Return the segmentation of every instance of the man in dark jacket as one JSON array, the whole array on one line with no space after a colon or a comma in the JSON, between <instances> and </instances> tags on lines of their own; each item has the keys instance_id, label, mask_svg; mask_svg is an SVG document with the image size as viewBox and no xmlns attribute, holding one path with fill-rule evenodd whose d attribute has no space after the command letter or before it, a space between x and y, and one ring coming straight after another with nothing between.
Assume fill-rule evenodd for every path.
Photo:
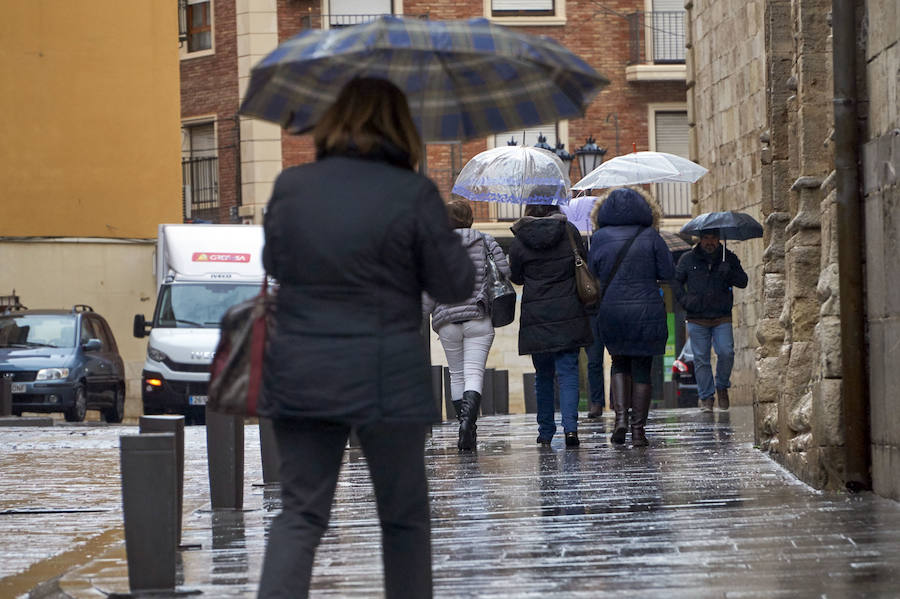
<instances>
[{"instance_id":1,"label":"man in dark jacket","mask_svg":"<svg viewBox=\"0 0 900 599\"><path fill-rule=\"evenodd\" d=\"M721 410L727 410L729 406L728 390L734 358L732 319L733 296L731 287L746 288L748 278L735 254L722 246L719 241L719 231L714 229L701 231L700 241L693 249L682 256L677 265L675 295L687 313L687 326L694 355L694 364L700 400L700 411L712 412L716 396ZM711 347L715 350L718 359L714 381L711 366Z\"/></svg>"}]
</instances>

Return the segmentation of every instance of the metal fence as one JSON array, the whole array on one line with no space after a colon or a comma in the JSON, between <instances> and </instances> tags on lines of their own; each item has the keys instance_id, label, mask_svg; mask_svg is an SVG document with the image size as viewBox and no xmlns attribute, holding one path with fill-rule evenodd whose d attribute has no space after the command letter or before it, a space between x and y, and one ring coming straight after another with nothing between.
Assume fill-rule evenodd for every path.
<instances>
[{"instance_id":1,"label":"metal fence","mask_svg":"<svg viewBox=\"0 0 900 599\"><path fill-rule=\"evenodd\" d=\"M370 22L380 16L386 15L391 13L342 14L321 14L311 13L301 17L301 30L306 29L324 29L326 25L330 28L337 28L346 27L362 23ZM409 17L428 19L430 15L427 13L412 15L403 15Z\"/></svg>"},{"instance_id":2,"label":"metal fence","mask_svg":"<svg viewBox=\"0 0 900 599\"><path fill-rule=\"evenodd\" d=\"M218 157L204 157L202 158L182 158L183 188L183 214L185 220L209 220L215 222L218 216L219 198L219 184Z\"/></svg>"},{"instance_id":3,"label":"metal fence","mask_svg":"<svg viewBox=\"0 0 900 599\"><path fill-rule=\"evenodd\" d=\"M656 183L656 197L660 204L663 210L663 215L667 217L680 217L691 216L691 185L688 183L682 183L675 182L671 183Z\"/></svg>"},{"instance_id":4,"label":"metal fence","mask_svg":"<svg viewBox=\"0 0 900 599\"><path fill-rule=\"evenodd\" d=\"M627 15L630 37L630 49L629 64L679 64L685 62L685 11L657 11L655 12L636 12Z\"/></svg>"}]
</instances>

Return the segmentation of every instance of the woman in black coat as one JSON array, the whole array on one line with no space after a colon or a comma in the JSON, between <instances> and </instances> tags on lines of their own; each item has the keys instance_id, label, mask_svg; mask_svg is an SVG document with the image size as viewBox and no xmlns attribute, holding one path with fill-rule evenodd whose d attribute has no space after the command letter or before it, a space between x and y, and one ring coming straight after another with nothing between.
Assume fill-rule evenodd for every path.
<instances>
[{"instance_id":1,"label":"woman in black coat","mask_svg":"<svg viewBox=\"0 0 900 599\"><path fill-rule=\"evenodd\" d=\"M537 404L538 444L549 445L556 430L554 410L554 376L558 380L561 418L567 447L579 445L577 426L579 390L578 354L580 348L591 344L593 340L586 311L576 292L574 257L570 235L580 255L585 258L586 253L580 234L555 205L528 205L524 215L511 229L515 237L510 247L509 262L512 282L524 286L520 311L518 348L520 355L531 354L535 370L535 389Z\"/></svg>"},{"instance_id":2,"label":"woman in black coat","mask_svg":"<svg viewBox=\"0 0 900 599\"><path fill-rule=\"evenodd\" d=\"M597 229L592 237L588 264L602 288L606 281L610 280L598 309L598 322L603 340L612 358L611 399L615 413L615 427L610 442L624 444L628 423L628 410L631 409L631 430L633 447L648 445L645 429L652 393L650 374L653 356L664 353L668 335L667 316L658 281L673 279L674 267L671 253L654 226L658 220L658 206L636 189L621 188L614 190L595 205L591 215ZM620 253L623 258L615 268Z\"/></svg>"},{"instance_id":3,"label":"woman in black coat","mask_svg":"<svg viewBox=\"0 0 900 599\"><path fill-rule=\"evenodd\" d=\"M313 131L318 161L284 170L276 181L265 219L264 266L279 283L275 316L264 360L264 394L260 412L273 420L281 462L283 512L272 522L259 591L259 597L304 597L308 594L315 550L327 526L344 449L351 429L355 427L370 468L382 529L386 597L428 597L432 596L429 506L424 463L424 445L428 423L437 420L421 330L421 296L423 291L442 302L463 301L473 292L474 266L450 226L439 192L430 180L414 171L423 150L402 91L384 79L356 79L347 84Z\"/></svg>"}]
</instances>

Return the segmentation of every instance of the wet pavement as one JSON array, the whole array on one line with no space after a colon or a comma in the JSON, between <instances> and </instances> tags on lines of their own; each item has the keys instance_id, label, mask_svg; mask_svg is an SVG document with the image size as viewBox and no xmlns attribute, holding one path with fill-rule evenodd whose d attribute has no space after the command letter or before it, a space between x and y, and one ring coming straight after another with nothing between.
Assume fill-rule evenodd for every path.
<instances>
[{"instance_id":1,"label":"wet pavement","mask_svg":"<svg viewBox=\"0 0 900 599\"><path fill-rule=\"evenodd\" d=\"M602 597L623 594L639 597L662 592L664 597L900 597L900 504L874 496L821 493L810 489L752 447L751 411L734 407L731 412L705 415L683 409L651 413L649 449L616 449L607 443L611 417L580 423L581 447L567 450L559 434L549 449L536 446L534 415L493 416L479 420L479 450L471 455L455 451L455 426L436 426L427 451L432 500L434 581L436 597ZM0 429L0 597L14 597L65 571L45 596L95 598L128 591L120 506L118 435L136 432L136 427L58 425L43 429ZM254 597L269 524L280 508L277 487L262 486L257 427L246 426L244 511L209 511L204 428L186 428L184 542L202 546L179 554L179 589L200 591L207 597ZM331 525L315 558L313 597L381 597L380 534L364 459L358 450L347 451Z\"/></svg>"}]
</instances>

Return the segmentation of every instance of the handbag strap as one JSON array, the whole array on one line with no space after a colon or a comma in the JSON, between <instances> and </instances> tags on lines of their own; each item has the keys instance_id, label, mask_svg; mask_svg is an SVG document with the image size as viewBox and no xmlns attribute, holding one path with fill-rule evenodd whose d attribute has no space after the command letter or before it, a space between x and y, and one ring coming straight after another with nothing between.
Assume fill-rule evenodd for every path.
<instances>
[{"instance_id":1,"label":"handbag strap","mask_svg":"<svg viewBox=\"0 0 900 599\"><path fill-rule=\"evenodd\" d=\"M636 239L647 227L640 227L636 233L624 244L617 254L615 262L600 291L598 299L596 303L599 305L602 301L609 286L621 264L633 243Z\"/></svg>"}]
</instances>

